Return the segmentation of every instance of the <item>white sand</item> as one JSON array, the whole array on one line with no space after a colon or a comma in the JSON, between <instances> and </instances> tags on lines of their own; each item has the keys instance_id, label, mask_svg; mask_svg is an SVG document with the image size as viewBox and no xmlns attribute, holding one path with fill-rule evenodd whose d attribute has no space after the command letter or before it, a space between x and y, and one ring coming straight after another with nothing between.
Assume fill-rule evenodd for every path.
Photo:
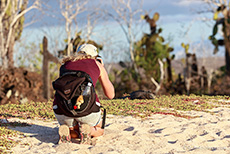
<instances>
[{"instance_id":1,"label":"white sand","mask_svg":"<svg viewBox=\"0 0 230 154\"><path fill-rule=\"evenodd\" d=\"M11 128L29 135L21 139L23 142L12 149L15 154L29 154L33 153L46 154L52 153L63 154L118 154L162 154L171 153L169 154L178 153L195 153L193 154L203 153L207 154L212 153L221 154L230 153L230 108L216 108L212 110L216 113L212 116L210 113L190 111L185 113L192 116L196 115L201 117L189 120L184 118L175 117L171 115L163 115L157 114L152 116L145 120L142 120L138 118L108 115L106 124L106 131L104 136L97 138L96 144L95 146L87 145L81 145L74 143L68 143L56 144L58 140L58 125L57 121L50 122L46 122L35 120L26 120L27 123L31 123L32 127L21 127ZM9 121L14 121L20 119L9 119ZM23 143L29 143L29 146L21 144ZM20 120L21 122L25 122L25 120Z\"/></svg>"}]
</instances>

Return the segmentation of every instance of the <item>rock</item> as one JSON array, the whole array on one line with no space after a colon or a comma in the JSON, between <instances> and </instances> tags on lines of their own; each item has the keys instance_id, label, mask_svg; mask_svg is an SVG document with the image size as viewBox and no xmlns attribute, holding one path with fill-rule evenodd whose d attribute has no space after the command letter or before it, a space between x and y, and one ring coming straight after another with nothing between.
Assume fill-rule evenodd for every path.
<instances>
[{"instance_id":1,"label":"rock","mask_svg":"<svg viewBox=\"0 0 230 154\"><path fill-rule=\"evenodd\" d=\"M138 90L139 91L135 91L130 94L130 99L133 99L131 100L136 99L154 99L155 97L155 96L152 92L148 91Z\"/></svg>"},{"instance_id":2,"label":"rock","mask_svg":"<svg viewBox=\"0 0 230 154\"><path fill-rule=\"evenodd\" d=\"M12 90L9 90L6 95L7 99L8 97L9 99L12 94Z\"/></svg>"},{"instance_id":3,"label":"rock","mask_svg":"<svg viewBox=\"0 0 230 154\"><path fill-rule=\"evenodd\" d=\"M28 102L29 100L26 98L24 98L20 100L20 104L24 104Z\"/></svg>"}]
</instances>

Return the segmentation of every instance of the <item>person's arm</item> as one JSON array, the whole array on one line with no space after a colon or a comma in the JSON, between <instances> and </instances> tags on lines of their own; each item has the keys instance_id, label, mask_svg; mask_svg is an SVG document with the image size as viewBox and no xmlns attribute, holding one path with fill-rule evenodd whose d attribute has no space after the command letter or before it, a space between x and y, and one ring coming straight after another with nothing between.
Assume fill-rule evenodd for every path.
<instances>
[{"instance_id":1,"label":"person's arm","mask_svg":"<svg viewBox=\"0 0 230 154\"><path fill-rule=\"evenodd\" d=\"M96 61L97 64L100 70L100 72L99 81L103 89L103 91L107 98L108 97L109 99L113 99L115 95L115 92L114 87L110 80L109 79L108 75L103 65L103 61L101 59L101 62Z\"/></svg>"}]
</instances>

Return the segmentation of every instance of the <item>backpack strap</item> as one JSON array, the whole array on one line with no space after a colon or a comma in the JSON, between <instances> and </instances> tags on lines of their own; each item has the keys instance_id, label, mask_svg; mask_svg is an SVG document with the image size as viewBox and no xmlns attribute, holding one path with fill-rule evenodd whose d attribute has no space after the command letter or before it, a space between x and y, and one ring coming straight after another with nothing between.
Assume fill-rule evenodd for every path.
<instances>
[{"instance_id":1,"label":"backpack strap","mask_svg":"<svg viewBox=\"0 0 230 154\"><path fill-rule=\"evenodd\" d=\"M66 69L64 65L62 65L60 69L60 76L63 76L67 74L71 74L75 75L75 74L79 77L83 77L83 76L87 78L89 81L93 83L92 79L89 74L88 74L85 72L76 70L72 70Z\"/></svg>"},{"instance_id":2,"label":"backpack strap","mask_svg":"<svg viewBox=\"0 0 230 154\"><path fill-rule=\"evenodd\" d=\"M102 124L101 129L104 129L105 125L106 117L106 109L102 106L99 107L102 108L103 108L103 113Z\"/></svg>"},{"instance_id":3,"label":"backpack strap","mask_svg":"<svg viewBox=\"0 0 230 154\"><path fill-rule=\"evenodd\" d=\"M73 106L71 102L71 100L67 100L67 103L64 103L67 108L71 109L72 110L68 110L74 115L77 113L72 109L73 107Z\"/></svg>"}]
</instances>

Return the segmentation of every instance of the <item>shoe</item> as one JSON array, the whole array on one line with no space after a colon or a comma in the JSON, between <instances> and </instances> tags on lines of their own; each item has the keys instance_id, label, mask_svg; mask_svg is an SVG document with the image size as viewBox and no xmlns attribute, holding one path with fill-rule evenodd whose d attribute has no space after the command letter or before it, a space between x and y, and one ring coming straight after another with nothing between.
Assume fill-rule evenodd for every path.
<instances>
[{"instance_id":1,"label":"shoe","mask_svg":"<svg viewBox=\"0 0 230 154\"><path fill-rule=\"evenodd\" d=\"M70 133L69 128L67 125L62 125L59 127L59 131L58 131L60 139L59 140L58 144L63 143L70 143L71 141Z\"/></svg>"},{"instance_id":2,"label":"shoe","mask_svg":"<svg viewBox=\"0 0 230 154\"><path fill-rule=\"evenodd\" d=\"M71 127L70 131L71 139L75 138L73 139L77 138L80 139L80 132L79 127L80 127L78 122L74 120L73 125L74 125L73 130Z\"/></svg>"},{"instance_id":3,"label":"shoe","mask_svg":"<svg viewBox=\"0 0 230 154\"><path fill-rule=\"evenodd\" d=\"M75 130L70 130L70 133L71 139L80 138L79 131Z\"/></svg>"},{"instance_id":4,"label":"shoe","mask_svg":"<svg viewBox=\"0 0 230 154\"><path fill-rule=\"evenodd\" d=\"M92 144L91 135L91 127L87 124L81 124L80 129L80 138L81 136L80 140L80 144L90 144L91 145Z\"/></svg>"}]
</instances>

